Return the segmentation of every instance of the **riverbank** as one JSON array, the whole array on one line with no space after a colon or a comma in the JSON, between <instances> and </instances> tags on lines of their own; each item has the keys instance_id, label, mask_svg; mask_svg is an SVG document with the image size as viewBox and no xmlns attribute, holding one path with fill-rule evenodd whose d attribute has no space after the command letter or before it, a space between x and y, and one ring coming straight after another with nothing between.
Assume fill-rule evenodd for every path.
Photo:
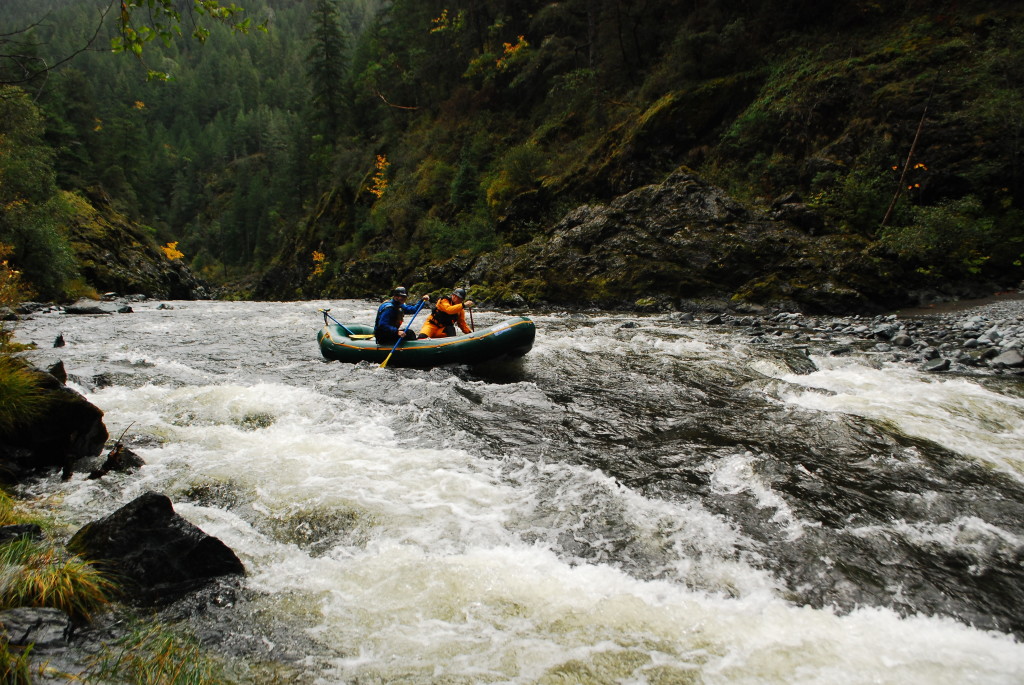
<instances>
[{"instance_id":1,"label":"riverbank","mask_svg":"<svg viewBox=\"0 0 1024 685\"><path fill-rule=\"evenodd\" d=\"M797 312L783 312L748 314L713 313L701 315L683 314L682 320L705 324L742 327L753 343L803 347L813 353L841 356L855 351L877 355L879 360L915 364L925 371L1024 375L1024 292L1009 292L978 300L965 300L938 304L929 308L901 310L895 313L870 317L856 315L844 317L812 316Z\"/></svg>"}]
</instances>

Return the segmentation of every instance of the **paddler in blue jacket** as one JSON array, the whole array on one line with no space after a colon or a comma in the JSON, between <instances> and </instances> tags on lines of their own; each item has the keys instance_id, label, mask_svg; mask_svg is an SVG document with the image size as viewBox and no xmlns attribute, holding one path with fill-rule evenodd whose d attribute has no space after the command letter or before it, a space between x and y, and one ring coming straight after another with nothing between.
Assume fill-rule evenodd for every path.
<instances>
[{"instance_id":1,"label":"paddler in blue jacket","mask_svg":"<svg viewBox=\"0 0 1024 685\"><path fill-rule=\"evenodd\" d=\"M398 287L393 290L392 298L379 306L374 327L374 334L378 345L393 345L401 338L405 338L406 330L401 328L405 314L413 314L417 311L417 307L406 303L408 293L405 287ZM409 331L409 340L416 340L416 332ZM429 303L429 295L424 294L422 299Z\"/></svg>"}]
</instances>

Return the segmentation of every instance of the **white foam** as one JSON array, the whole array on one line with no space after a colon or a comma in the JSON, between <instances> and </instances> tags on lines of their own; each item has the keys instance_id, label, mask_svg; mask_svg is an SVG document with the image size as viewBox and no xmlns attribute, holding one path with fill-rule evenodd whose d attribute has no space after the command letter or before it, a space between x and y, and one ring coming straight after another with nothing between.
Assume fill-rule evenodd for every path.
<instances>
[{"instance_id":1,"label":"white foam","mask_svg":"<svg viewBox=\"0 0 1024 685\"><path fill-rule=\"evenodd\" d=\"M432 441L430 393L456 382L451 375L391 373L333 365L331 378L303 384L231 382L180 387L102 388L89 397L103 409L112 436L131 426L129 438L148 464L135 476L55 485L82 520L92 520L148 489L169 493L182 515L227 543L245 562L253 612L305 630L316 643L301 664L303 682L677 683L1019 683L1024 681L1024 647L1006 635L977 630L948 619L899 615L886 609L861 609L847 615L790 604L779 581L764 569L757 545L732 523L704 509L698 500L652 500L590 467L517 458L514 453L485 458ZM1018 421L1021 409L1008 398L888 369L884 373L819 364L823 370L805 377L763 367L787 382L779 397L797 406L864 414L881 421L909 413L931 440L943 423L964 420L969 432ZM731 358L732 352L684 329L653 332L635 331L619 337L539 332L536 353L562 355L585 349L611 354L651 354L666 360ZM800 521L754 469L757 454L739 453L722 459L711 473L715 491L748 494L794 537L800 533ZM916 544L1014 551L1021 543L1013 535L973 518L944 524L892 524ZM470 383L467 387L494 406L552 408L538 387L525 383L501 392ZM284 336L316 313L307 303L276 306L261 321ZM378 401L327 389L341 378L357 384L366 376L378 384ZM204 316L237 320L249 311L233 303L210 303ZM350 302L332 313L342 320L372 317L372 306ZM1008 459L1008 447L997 442L981 451ZM893 389L912 391L911 409L893 397ZM834 397L834 405L813 405Z\"/></svg>"},{"instance_id":2,"label":"white foam","mask_svg":"<svg viewBox=\"0 0 1024 685\"><path fill-rule=\"evenodd\" d=\"M975 382L957 378L943 379L906 369L889 366L879 370L856 362L815 358L820 370L806 375L784 374L780 377L790 385L779 390L780 398L791 404L815 410L853 414L891 425L908 436L926 439L966 456L986 462L1020 478L1024 474L1024 399L994 392ZM801 386L817 390L804 391Z\"/></svg>"},{"instance_id":3,"label":"white foam","mask_svg":"<svg viewBox=\"0 0 1024 685\"><path fill-rule=\"evenodd\" d=\"M787 539L792 540L798 539L804 532L804 525L794 513L784 498L777 493L761 478L756 475L754 468L756 457L748 451L722 460L716 464L710 484L717 492L731 494L747 492L753 496L760 508L774 509L775 513L771 520L777 523L786 531Z\"/></svg>"}]
</instances>

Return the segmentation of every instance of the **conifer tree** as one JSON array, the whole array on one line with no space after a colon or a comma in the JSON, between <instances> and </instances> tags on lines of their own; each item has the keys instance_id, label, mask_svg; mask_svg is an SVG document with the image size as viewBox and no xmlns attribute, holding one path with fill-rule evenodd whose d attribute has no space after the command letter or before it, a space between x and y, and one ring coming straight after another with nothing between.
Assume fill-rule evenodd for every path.
<instances>
[{"instance_id":1,"label":"conifer tree","mask_svg":"<svg viewBox=\"0 0 1024 685\"><path fill-rule=\"evenodd\" d=\"M312 38L312 47L308 56L308 74L312 89L312 104L318 127L318 132L323 135L328 143L333 143L342 129L344 113L344 82L346 71L346 40L341 28L336 0L317 0L312 16L313 27Z\"/></svg>"}]
</instances>

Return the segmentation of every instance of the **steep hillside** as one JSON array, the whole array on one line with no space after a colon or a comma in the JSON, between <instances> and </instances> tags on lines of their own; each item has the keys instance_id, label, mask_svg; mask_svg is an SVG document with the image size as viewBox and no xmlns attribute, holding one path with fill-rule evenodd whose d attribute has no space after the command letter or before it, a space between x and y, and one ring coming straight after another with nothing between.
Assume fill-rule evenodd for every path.
<instances>
[{"instance_id":1,"label":"steep hillside","mask_svg":"<svg viewBox=\"0 0 1024 685\"><path fill-rule=\"evenodd\" d=\"M1020 209L1024 196L1024 24L1017 3L857 3L771 24L761 22L771 2L698 18L693 12L667 16L678 23L651 35L651 59L604 89L585 69L555 71L550 43L565 38L546 7L524 22L530 46L512 56L519 61L490 80L456 79L457 87L439 92L442 73L416 101L435 100L411 112L392 112L375 145L388 160L386 188L371 194L365 173L356 183L339 176L301 229L292 233L254 294L261 297L381 294L396 282L432 290L467 281L498 301L513 292L530 302L590 302L617 307L655 291L675 298L717 296L765 302L790 301L811 308L869 308L1019 285L1023 276L1024 223ZM646 222L611 220L637 189L663 182L679 169L709 203L725 190L741 215L760 218L740 231L694 231L692 214L651 230L660 235L623 265L617 245L634 240ZM564 228L578 222L582 204L606 206L603 227L590 243L566 244ZM646 211L676 217L678 197L656 200ZM578 250L595 254L592 266L580 272ZM664 241L688 244L685 252L668 250Z\"/></svg>"},{"instance_id":2,"label":"steep hillside","mask_svg":"<svg viewBox=\"0 0 1024 685\"><path fill-rule=\"evenodd\" d=\"M159 248L153 238L128 219L111 208L104 197L93 197L91 201L82 196L67 194L67 202L72 209L67 226L69 244L77 259L82 277L94 288L101 292L115 292L122 295L142 294L151 297L166 299L210 299L214 290L195 276L172 245Z\"/></svg>"},{"instance_id":3,"label":"steep hillside","mask_svg":"<svg viewBox=\"0 0 1024 685\"><path fill-rule=\"evenodd\" d=\"M270 31L247 36L213 24L207 40L148 41L139 58L87 50L62 63L88 40L118 41L120 12L101 18L92 0L11 0L0 4L0 23L34 28L0 36L0 88L12 96L0 98L0 201L0 240L39 291L55 298L77 273L61 234L58 190L110 199L106 204L158 244L177 243L192 270L245 296L270 298L380 296L398 282L433 291L469 282L491 297L533 302L582 303L621 306L658 289L678 307L680 298L713 297L818 307L873 307L1017 286L1024 276L1024 7L1016 0L687 1L505 0L248 0L245 13ZM602 224L599 243L577 246L594 255L623 247L638 230L652 243L636 246L633 268L583 273L564 231L589 213ZM667 189L682 176L712 206L723 196L737 211L721 230L700 230L702 213ZM678 223L646 230L646 215L674 217ZM38 63L63 65L26 78L25 66ZM646 207L618 223L619 214L643 196ZM147 70L171 75L168 81L145 81ZM93 257L90 278L106 278ZM573 289L569 273L586 280ZM39 52L27 62L21 47Z\"/></svg>"}]
</instances>

